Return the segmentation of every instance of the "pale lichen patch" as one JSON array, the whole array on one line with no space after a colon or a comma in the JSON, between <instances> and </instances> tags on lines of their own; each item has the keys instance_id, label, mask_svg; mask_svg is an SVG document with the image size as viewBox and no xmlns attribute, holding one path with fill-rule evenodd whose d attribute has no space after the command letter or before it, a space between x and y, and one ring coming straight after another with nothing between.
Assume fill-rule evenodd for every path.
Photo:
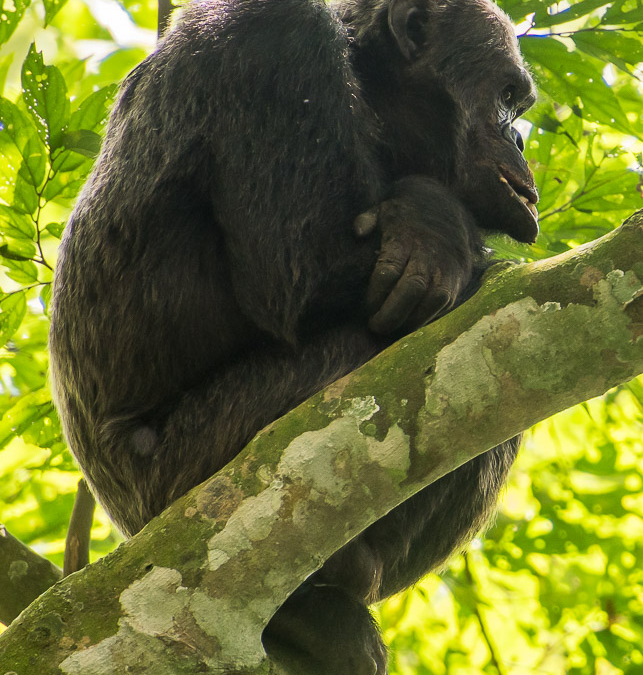
<instances>
[{"instance_id":1,"label":"pale lichen patch","mask_svg":"<svg viewBox=\"0 0 643 675\"><path fill-rule=\"evenodd\" d=\"M369 396L351 398L350 406L343 414L346 416L352 417L361 423L370 419L380 410L380 406L376 403L375 396Z\"/></svg>"},{"instance_id":2,"label":"pale lichen patch","mask_svg":"<svg viewBox=\"0 0 643 675\"><path fill-rule=\"evenodd\" d=\"M156 665L164 662L163 656L164 645L156 639L160 635L179 639L182 634L175 618L186 610L190 597L189 591L181 585L182 577L178 571L170 568L155 567L144 577L135 581L122 592L120 599L124 613L119 622L119 629L116 634L70 656L60 664L60 670L68 675L100 675L117 672L120 667L124 673L134 666L141 667L145 662L154 663L154 675L173 675L177 672L170 666Z\"/></svg>"},{"instance_id":3,"label":"pale lichen patch","mask_svg":"<svg viewBox=\"0 0 643 675\"><path fill-rule=\"evenodd\" d=\"M199 661L213 667L233 669L241 665L252 667L258 665L265 656L260 639L261 632L274 608L274 604L260 599L248 603L243 607L236 606L236 602L211 598L201 591L193 591L182 586L182 577L178 571L170 568L155 567L144 577L135 581L122 592L120 600L124 613L119 622L119 629L116 634L67 658L59 668L68 675L110 675L122 668L123 673L135 668L134 672L148 672L143 665L147 662L153 663L155 675L177 675L172 666L164 667L163 642L155 639L160 636L186 642L185 617L191 615L196 625L209 636L215 636L219 648L214 656L209 657L201 650L198 654ZM185 672L190 672L189 663Z\"/></svg>"},{"instance_id":4,"label":"pale lichen patch","mask_svg":"<svg viewBox=\"0 0 643 675\"><path fill-rule=\"evenodd\" d=\"M446 415L452 418L455 429L459 419L479 419L483 425L501 411L503 401L514 401L516 397L522 397L526 406L535 397L548 398L566 391L571 403L588 385L584 364L588 359L588 353L597 352L591 357L597 360L613 359L615 363L632 357L630 351L637 348L632 339L627 316L621 310L641 297L643 290L640 280L633 272L612 271L605 275L595 269L583 277L583 285L592 287L595 303L574 303L546 302L539 304L534 298L526 297L484 317L442 349L427 380L426 406L427 424L432 425ZM431 437L428 426L419 447L426 445ZM544 366L553 362L560 363L560 368L553 370ZM598 394L604 387L599 382L592 385ZM583 355L577 354L582 343ZM520 353L518 362L514 353Z\"/></svg>"},{"instance_id":5,"label":"pale lichen patch","mask_svg":"<svg viewBox=\"0 0 643 675\"><path fill-rule=\"evenodd\" d=\"M23 560L15 560L10 563L8 571L8 576L12 583L17 583L24 577L28 574L29 570L29 566L27 562Z\"/></svg>"},{"instance_id":6,"label":"pale lichen patch","mask_svg":"<svg viewBox=\"0 0 643 675\"><path fill-rule=\"evenodd\" d=\"M273 485L257 496L245 499L231 516L223 529L208 541L208 556L210 569L215 570L242 551L251 549L254 542L264 539L269 536L273 526L278 519L282 501L278 486Z\"/></svg>"},{"instance_id":7,"label":"pale lichen patch","mask_svg":"<svg viewBox=\"0 0 643 675\"><path fill-rule=\"evenodd\" d=\"M594 295L596 299L605 301L605 297L608 293L618 302L625 307L643 294L643 284L632 270L625 273L621 270L614 270L607 274L606 280L596 284Z\"/></svg>"},{"instance_id":8,"label":"pale lichen patch","mask_svg":"<svg viewBox=\"0 0 643 675\"><path fill-rule=\"evenodd\" d=\"M127 622L138 632L153 636L158 635L170 635L174 632L175 619L185 608L188 601L188 594L187 589L181 586L182 576L176 569L160 567L155 567L142 578L133 582L121 595L120 601L127 618Z\"/></svg>"},{"instance_id":9,"label":"pale lichen patch","mask_svg":"<svg viewBox=\"0 0 643 675\"><path fill-rule=\"evenodd\" d=\"M367 450L369 458L380 466L388 470L396 472L400 472L400 477L405 476L410 466L410 460L409 451L401 453L399 450L400 446L410 449L410 439L396 423L390 429L386 437L380 442L373 439L368 439L367 446Z\"/></svg>"},{"instance_id":10,"label":"pale lichen patch","mask_svg":"<svg viewBox=\"0 0 643 675\"><path fill-rule=\"evenodd\" d=\"M75 653L65 659L59 666L60 670L67 675L112 675L118 672L154 672L154 675L177 675L177 670L164 656L164 644L155 638L137 633L128 624L124 623L120 627L118 633L86 649Z\"/></svg>"},{"instance_id":11,"label":"pale lichen patch","mask_svg":"<svg viewBox=\"0 0 643 675\"><path fill-rule=\"evenodd\" d=\"M322 496L330 505L341 501L350 490L350 478L339 477L335 462L338 452L345 448L351 448L351 452L359 452L359 444L363 442L355 421L350 418L343 417L334 420L323 429L303 433L292 441L283 453L277 470L278 474L288 475L292 481L304 486L311 492L311 496Z\"/></svg>"},{"instance_id":12,"label":"pale lichen patch","mask_svg":"<svg viewBox=\"0 0 643 675\"><path fill-rule=\"evenodd\" d=\"M237 664L249 668L259 665L265 655L260 639L261 633L274 609L274 603L264 603L258 600L241 607L233 600L213 598L197 590L192 596L190 603L190 610L197 624L209 635L215 635L220 649L213 664L221 667L225 664Z\"/></svg>"},{"instance_id":13,"label":"pale lichen patch","mask_svg":"<svg viewBox=\"0 0 643 675\"><path fill-rule=\"evenodd\" d=\"M534 318L539 314L560 310L553 302L542 308L532 297L526 297L484 317L450 344L443 348L438 355L426 396L426 410L431 416L440 417L448 410L459 417L467 417L472 414L479 415L485 408L487 400L497 400L504 385L504 375L508 370L506 366L498 361L498 356L508 349L513 342L529 342L535 334Z\"/></svg>"}]
</instances>

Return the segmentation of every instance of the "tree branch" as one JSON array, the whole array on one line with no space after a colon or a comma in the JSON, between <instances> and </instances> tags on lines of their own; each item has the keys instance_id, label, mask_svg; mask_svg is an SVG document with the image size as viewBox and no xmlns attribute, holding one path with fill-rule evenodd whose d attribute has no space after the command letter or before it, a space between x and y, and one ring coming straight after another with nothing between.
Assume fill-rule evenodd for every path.
<instances>
[{"instance_id":1,"label":"tree branch","mask_svg":"<svg viewBox=\"0 0 643 675\"><path fill-rule=\"evenodd\" d=\"M95 507L95 501L84 479L79 481L66 539L63 572L64 577L81 569L88 564L91 539L91 531Z\"/></svg>"},{"instance_id":2,"label":"tree branch","mask_svg":"<svg viewBox=\"0 0 643 675\"><path fill-rule=\"evenodd\" d=\"M2 591L0 595L0 621L6 625L12 622L21 611L62 577L62 571L46 559L42 557L8 533L4 526L0 525L0 587Z\"/></svg>"},{"instance_id":3,"label":"tree branch","mask_svg":"<svg viewBox=\"0 0 643 675\"><path fill-rule=\"evenodd\" d=\"M89 563L90 535L95 507L95 501L85 481L80 479L66 539L63 571L12 536L0 524L0 580L5 577L2 584L3 592L0 596L0 621L6 625L10 623L35 599L63 577L81 569Z\"/></svg>"},{"instance_id":4,"label":"tree branch","mask_svg":"<svg viewBox=\"0 0 643 675\"><path fill-rule=\"evenodd\" d=\"M52 588L20 616L0 638L0 671L102 675L149 671L168 673L268 672L260 632L283 600L339 547L411 495L467 461L548 416L598 394L643 372L643 217L641 211L618 230L590 244L549 260L491 271L488 281L474 298L439 321L403 339L358 370L346 376L260 432L241 455L208 481L190 492L113 553Z\"/></svg>"},{"instance_id":5,"label":"tree branch","mask_svg":"<svg viewBox=\"0 0 643 675\"><path fill-rule=\"evenodd\" d=\"M174 7L172 0L158 0L158 15L157 26L158 24L157 32L158 38L161 39L169 25Z\"/></svg>"}]
</instances>

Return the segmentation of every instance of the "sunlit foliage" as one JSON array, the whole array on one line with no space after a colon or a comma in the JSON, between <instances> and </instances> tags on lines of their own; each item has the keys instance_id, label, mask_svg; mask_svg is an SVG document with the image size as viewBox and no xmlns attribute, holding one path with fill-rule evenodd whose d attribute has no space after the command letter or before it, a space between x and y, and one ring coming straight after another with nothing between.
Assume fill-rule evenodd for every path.
<instances>
[{"instance_id":1,"label":"sunlit foliage","mask_svg":"<svg viewBox=\"0 0 643 675\"><path fill-rule=\"evenodd\" d=\"M385 603L377 610L391 653L392 675L563 674L582 675L643 674L643 383L635 381L599 399L568 411L529 431L494 526L439 577L431 575L416 588ZM113 0L0 0L0 385L0 519L14 535L61 565L64 536L79 475L65 445L47 386L47 310L57 245L73 200L92 164L117 82L153 47L157 6L148 0L129 0L119 5ZM638 0L563 2L508 0L502 4L515 21L523 49L539 85L540 101L520 125L526 139L527 155L539 185L542 234L533 248L498 238L491 243L501 256L528 259L548 257L609 232L641 205L643 7ZM100 512L93 528L93 560L112 549L120 538ZM583 350L584 335L569 335Z\"/></svg>"}]
</instances>

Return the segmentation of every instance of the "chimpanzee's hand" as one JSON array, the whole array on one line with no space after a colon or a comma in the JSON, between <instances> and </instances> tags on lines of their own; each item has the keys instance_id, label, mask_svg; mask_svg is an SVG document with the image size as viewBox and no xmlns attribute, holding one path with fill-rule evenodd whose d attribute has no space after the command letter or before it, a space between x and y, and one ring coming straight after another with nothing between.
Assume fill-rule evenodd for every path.
<instances>
[{"instance_id":1,"label":"chimpanzee's hand","mask_svg":"<svg viewBox=\"0 0 643 675\"><path fill-rule=\"evenodd\" d=\"M367 298L367 307L370 314L369 327L377 334L387 334L401 329L412 330L447 312L471 279L474 263L481 252L481 241L473 218L459 200L449 192L448 188L431 179L420 176L411 176L395 182L391 198L357 217L354 224L357 236L366 236L378 227L381 232L381 246L379 256L370 280Z\"/></svg>"}]
</instances>

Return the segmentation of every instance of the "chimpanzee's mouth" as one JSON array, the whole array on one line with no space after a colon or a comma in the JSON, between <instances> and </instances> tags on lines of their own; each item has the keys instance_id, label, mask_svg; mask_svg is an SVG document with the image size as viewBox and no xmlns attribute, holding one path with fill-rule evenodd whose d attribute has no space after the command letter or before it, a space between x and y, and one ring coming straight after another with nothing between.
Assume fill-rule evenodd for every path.
<instances>
[{"instance_id":1,"label":"chimpanzee's mouth","mask_svg":"<svg viewBox=\"0 0 643 675\"><path fill-rule=\"evenodd\" d=\"M538 220L538 211L535 205L538 200L538 195L535 190L528 187L515 178L516 177L503 167L499 167L499 179L501 183L505 184L512 194L513 198L518 199L525 207L537 223Z\"/></svg>"}]
</instances>

